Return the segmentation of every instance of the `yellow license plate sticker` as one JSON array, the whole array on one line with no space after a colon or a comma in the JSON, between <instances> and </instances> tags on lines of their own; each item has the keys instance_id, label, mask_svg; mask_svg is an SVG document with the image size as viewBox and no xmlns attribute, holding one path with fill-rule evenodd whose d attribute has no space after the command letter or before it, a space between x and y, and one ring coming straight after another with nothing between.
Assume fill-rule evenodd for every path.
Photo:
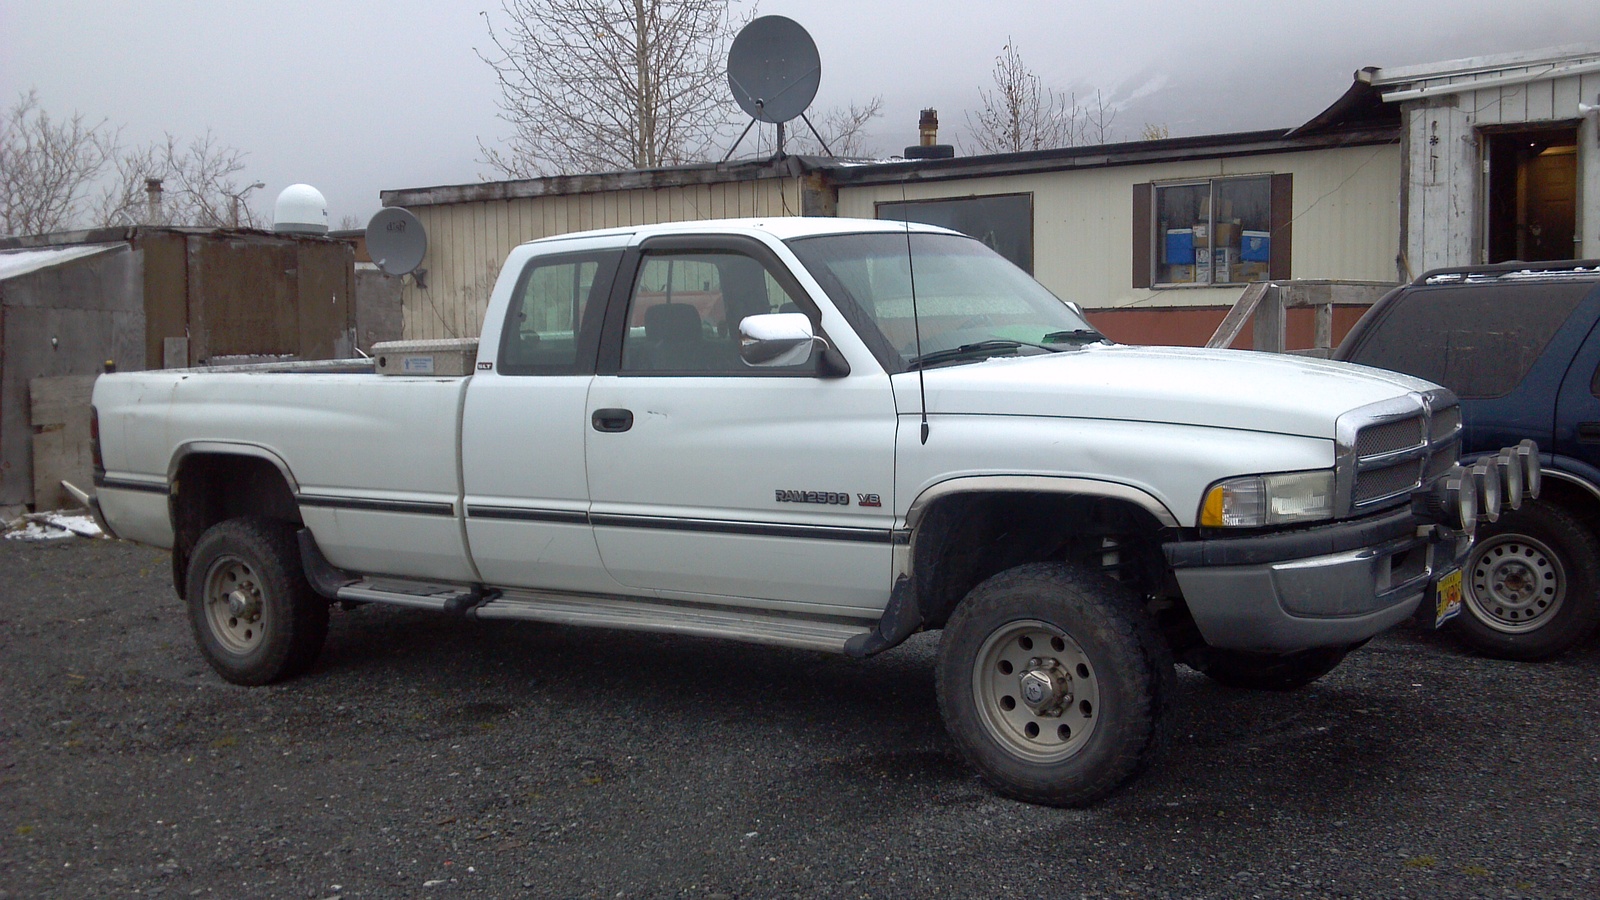
<instances>
[{"instance_id":1,"label":"yellow license plate sticker","mask_svg":"<svg viewBox=\"0 0 1600 900\"><path fill-rule=\"evenodd\" d=\"M1441 577L1437 583L1435 627L1438 627L1460 613L1462 601L1461 584L1462 574L1459 568Z\"/></svg>"}]
</instances>

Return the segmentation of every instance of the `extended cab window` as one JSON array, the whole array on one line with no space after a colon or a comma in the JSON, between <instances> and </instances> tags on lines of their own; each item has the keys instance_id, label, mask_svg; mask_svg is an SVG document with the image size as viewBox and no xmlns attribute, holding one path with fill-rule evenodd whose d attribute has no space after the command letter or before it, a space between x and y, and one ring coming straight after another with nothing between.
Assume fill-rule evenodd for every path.
<instances>
[{"instance_id":1,"label":"extended cab window","mask_svg":"<svg viewBox=\"0 0 1600 900\"><path fill-rule=\"evenodd\" d=\"M1562 325L1592 288L1591 283L1550 283L1538 284L1490 284L1425 286L1398 295L1382 312L1382 317L1365 330L1366 336L1348 357L1348 361L1407 373L1443 385L1465 399L1488 399L1504 396L1516 388Z\"/></svg>"},{"instance_id":2,"label":"extended cab window","mask_svg":"<svg viewBox=\"0 0 1600 900\"><path fill-rule=\"evenodd\" d=\"M601 320L603 302L621 254L617 251L567 256L538 258L530 262L519 278L509 309L499 355L501 374L573 374L591 371Z\"/></svg>"},{"instance_id":3,"label":"extended cab window","mask_svg":"<svg viewBox=\"0 0 1600 900\"><path fill-rule=\"evenodd\" d=\"M794 300L759 261L740 252L720 251L648 253L642 260L631 297L623 343L622 373L766 374L773 370L755 370L743 363L739 355L739 321L750 315L800 311Z\"/></svg>"}]
</instances>

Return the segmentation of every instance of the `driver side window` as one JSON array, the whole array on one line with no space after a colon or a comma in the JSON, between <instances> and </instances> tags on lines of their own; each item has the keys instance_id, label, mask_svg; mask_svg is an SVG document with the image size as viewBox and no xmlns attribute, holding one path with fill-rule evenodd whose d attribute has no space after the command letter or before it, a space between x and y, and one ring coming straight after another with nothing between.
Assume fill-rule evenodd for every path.
<instances>
[{"instance_id":1,"label":"driver side window","mask_svg":"<svg viewBox=\"0 0 1600 900\"><path fill-rule=\"evenodd\" d=\"M622 373L749 374L757 372L742 361L739 354L739 322L751 315L800 311L790 295L755 258L729 251L650 253L642 260L630 299L621 368Z\"/></svg>"}]
</instances>

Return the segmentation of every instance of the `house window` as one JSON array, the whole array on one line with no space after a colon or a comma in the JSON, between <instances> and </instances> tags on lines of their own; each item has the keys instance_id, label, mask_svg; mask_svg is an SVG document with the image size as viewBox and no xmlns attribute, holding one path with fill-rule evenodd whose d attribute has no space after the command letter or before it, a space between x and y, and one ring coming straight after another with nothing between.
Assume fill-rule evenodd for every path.
<instances>
[{"instance_id":1,"label":"house window","mask_svg":"<svg viewBox=\"0 0 1600 900\"><path fill-rule=\"evenodd\" d=\"M876 205L876 217L881 220L909 221L949 228L976 238L1028 273L1033 273L1033 244L1032 195L1026 193L904 202L883 202Z\"/></svg>"},{"instance_id":2,"label":"house window","mask_svg":"<svg viewBox=\"0 0 1600 900\"><path fill-rule=\"evenodd\" d=\"M1134 287L1237 284L1289 278L1289 226L1292 208L1292 175L1260 175L1134 185Z\"/></svg>"}]
</instances>

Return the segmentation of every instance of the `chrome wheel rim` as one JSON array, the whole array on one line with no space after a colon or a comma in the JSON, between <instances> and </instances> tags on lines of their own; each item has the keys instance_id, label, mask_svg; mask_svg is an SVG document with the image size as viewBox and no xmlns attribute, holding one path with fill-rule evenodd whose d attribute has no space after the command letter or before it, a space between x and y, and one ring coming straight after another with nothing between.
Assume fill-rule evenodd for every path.
<instances>
[{"instance_id":1,"label":"chrome wheel rim","mask_svg":"<svg viewBox=\"0 0 1600 900\"><path fill-rule=\"evenodd\" d=\"M264 598L259 577L251 566L239 559L225 558L213 563L206 575L203 599L207 622L213 635L227 652L239 655L247 654L259 646L264 638L266 627Z\"/></svg>"},{"instance_id":2,"label":"chrome wheel rim","mask_svg":"<svg viewBox=\"0 0 1600 900\"><path fill-rule=\"evenodd\" d=\"M1567 579L1559 558L1546 544L1525 535L1507 534L1489 538L1474 549L1463 599L1477 619L1496 631L1513 634L1531 632L1544 626L1560 610L1565 598Z\"/></svg>"},{"instance_id":3,"label":"chrome wheel rim","mask_svg":"<svg viewBox=\"0 0 1600 900\"><path fill-rule=\"evenodd\" d=\"M973 664L973 697L986 731L1007 751L1030 762L1049 763L1067 758L1080 751L1094 731L1100 704L1098 681L1093 664L1078 644L1062 630L1039 620L1010 622L993 632L981 647Z\"/></svg>"}]
</instances>

